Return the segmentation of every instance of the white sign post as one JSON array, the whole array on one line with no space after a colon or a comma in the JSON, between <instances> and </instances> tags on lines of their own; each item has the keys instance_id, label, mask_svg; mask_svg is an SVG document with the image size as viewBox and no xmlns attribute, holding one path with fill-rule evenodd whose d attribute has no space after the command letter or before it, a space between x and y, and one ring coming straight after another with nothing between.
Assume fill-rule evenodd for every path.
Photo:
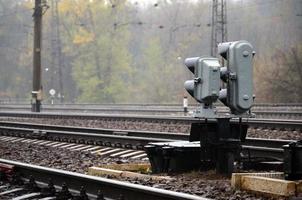
<instances>
[{"instance_id":1,"label":"white sign post","mask_svg":"<svg viewBox=\"0 0 302 200\"><path fill-rule=\"evenodd\" d=\"M56 92L54 89L50 89L49 92L49 93L51 96L51 103L53 106L54 102L54 97L56 96L53 96L57 93Z\"/></svg>"}]
</instances>

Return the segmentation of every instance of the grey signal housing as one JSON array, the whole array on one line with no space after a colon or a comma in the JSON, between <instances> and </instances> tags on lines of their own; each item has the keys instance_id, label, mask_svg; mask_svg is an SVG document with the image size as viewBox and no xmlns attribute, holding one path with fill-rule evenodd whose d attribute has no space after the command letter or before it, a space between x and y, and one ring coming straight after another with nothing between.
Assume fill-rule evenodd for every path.
<instances>
[{"instance_id":1,"label":"grey signal housing","mask_svg":"<svg viewBox=\"0 0 302 200\"><path fill-rule=\"evenodd\" d=\"M200 57L194 57L190 58L186 58L185 60L185 64L192 73L194 74L195 70L195 66L197 62Z\"/></svg>"},{"instance_id":2,"label":"grey signal housing","mask_svg":"<svg viewBox=\"0 0 302 200\"><path fill-rule=\"evenodd\" d=\"M222 43L218 45L218 52L227 62L228 79L227 82L227 105L231 108L232 113L237 114L241 114L247 111L252 107L253 103L253 72L252 61L254 54L253 46L249 42L245 41L237 41L231 42Z\"/></svg>"},{"instance_id":3,"label":"grey signal housing","mask_svg":"<svg viewBox=\"0 0 302 200\"><path fill-rule=\"evenodd\" d=\"M185 60L185 64L191 72L194 72L194 80L189 80L185 82L185 88L191 96L195 98L198 102L207 104L211 104L217 100L219 96L220 84L220 66L219 62L217 58L210 58L212 57L202 58L197 57L193 58L189 58Z\"/></svg>"}]
</instances>

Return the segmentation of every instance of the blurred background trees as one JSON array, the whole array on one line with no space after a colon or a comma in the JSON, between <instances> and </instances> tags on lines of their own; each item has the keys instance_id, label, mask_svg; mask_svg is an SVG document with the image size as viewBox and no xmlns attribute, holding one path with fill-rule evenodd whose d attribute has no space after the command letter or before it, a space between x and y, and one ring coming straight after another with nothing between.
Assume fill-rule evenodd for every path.
<instances>
[{"instance_id":1,"label":"blurred background trees","mask_svg":"<svg viewBox=\"0 0 302 200\"><path fill-rule=\"evenodd\" d=\"M211 19L211 0L159 0L155 1L99 0L46 0L49 7L43 17L43 81L45 101L49 98L48 91L53 88L57 91L56 96L64 102L110 103L181 103L184 93L183 82L191 76L183 64L185 57L210 55ZM229 0L227 4L228 41L245 39L252 43L257 53L254 66L256 102L302 102L302 0ZM0 0L0 98L30 98L32 74L32 49L33 27L32 16L33 0Z\"/></svg>"}]
</instances>

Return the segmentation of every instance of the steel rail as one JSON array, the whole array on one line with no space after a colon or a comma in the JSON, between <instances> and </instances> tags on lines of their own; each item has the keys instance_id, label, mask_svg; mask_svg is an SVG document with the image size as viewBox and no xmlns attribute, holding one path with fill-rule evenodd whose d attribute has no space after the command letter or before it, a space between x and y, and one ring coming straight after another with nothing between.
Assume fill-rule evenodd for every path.
<instances>
[{"instance_id":1,"label":"steel rail","mask_svg":"<svg viewBox=\"0 0 302 200\"><path fill-rule=\"evenodd\" d=\"M284 150L281 148L276 148L264 147L254 146L242 145L242 150L240 151L249 157L251 158L249 159L258 158L263 158L270 159L278 161L283 161L283 156Z\"/></svg>"},{"instance_id":2,"label":"steel rail","mask_svg":"<svg viewBox=\"0 0 302 200\"><path fill-rule=\"evenodd\" d=\"M105 107L112 106L116 107L119 106L127 107L140 106L155 106L159 107L174 106L182 106L182 104L176 103L165 103L161 104L157 103L69 103L59 104L55 103L55 104L44 103L43 105L50 106L99 106L97 107L103 106L107 106ZM256 103L252 106L255 107L302 107L302 103ZM0 100L0 105L15 105L30 106L30 104L26 102L21 103L13 102L8 102L10 101L5 102ZM221 103L217 103L214 105L219 106L223 106L223 104ZM198 106L199 104L194 103L196 104L191 104L191 106Z\"/></svg>"},{"instance_id":3,"label":"steel rail","mask_svg":"<svg viewBox=\"0 0 302 200\"><path fill-rule=\"evenodd\" d=\"M274 160L283 161L283 159L284 149L281 147L290 143L295 142L294 140L277 140L273 139L253 138L246 138L246 139L242 146L242 150L241 152L251 157L258 158L270 158Z\"/></svg>"},{"instance_id":4,"label":"steel rail","mask_svg":"<svg viewBox=\"0 0 302 200\"><path fill-rule=\"evenodd\" d=\"M278 149L282 148L283 145L286 145L290 143L295 142L295 140L289 140L271 139L257 138L253 138L247 137L244 143L244 145L249 146L259 147L274 148L278 148Z\"/></svg>"},{"instance_id":5,"label":"steel rail","mask_svg":"<svg viewBox=\"0 0 302 200\"><path fill-rule=\"evenodd\" d=\"M38 133L47 138L52 140L71 141L80 141L88 143L90 142L97 143L100 141L104 145L109 144L115 146L119 145L123 147L131 145L137 148L143 148L143 146L151 142L168 142L184 140L189 141L189 135L180 133L155 132L147 131L137 131L129 130L109 129L87 128L80 127L60 126L24 123L10 122L0 122L0 125L7 125L5 126L0 126L0 135L6 135L5 131L19 132L11 135L16 136L31 137ZM257 138L246 138L242 145L243 152L247 152L247 153L257 157L269 157L276 158L279 160L283 160L283 151L282 146L295 141L293 140L281 140Z\"/></svg>"},{"instance_id":6,"label":"steel rail","mask_svg":"<svg viewBox=\"0 0 302 200\"><path fill-rule=\"evenodd\" d=\"M120 134L117 134L114 132L109 133L108 130L106 134L99 133L79 132L56 131L52 130L43 130L37 134L34 129L17 128L7 127L0 127L0 135L8 135L2 132L15 132L11 135L15 136L20 137L30 138L35 137L43 139L44 138L49 140L60 141L83 143L89 143L100 144L104 146L109 146L120 147L131 148L142 149L144 145L154 142L168 142L179 141L177 140L158 138L146 137L142 135L140 136L132 136Z\"/></svg>"},{"instance_id":7,"label":"steel rail","mask_svg":"<svg viewBox=\"0 0 302 200\"><path fill-rule=\"evenodd\" d=\"M155 188L114 180L93 176L72 172L55 169L27 164L19 162L2 159L0 159L0 163L8 164L9 165L13 165L16 171L22 174L23 178L28 179L32 177L38 182L48 184L44 181L51 179L55 186L61 186L64 182L70 190L80 191L81 187L84 186L89 196L96 198L97 194L99 190L103 193L106 198L115 199L119 199L122 194L125 199L138 200L195 200L205 200L207 199L198 196Z\"/></svg>"},{"instance_id":8,"label":"steel rail","mask_svg":"<svg viewBox=\"0 0 302 200\"><path fill-rule=\"evenodd\" d=\"M70 126L62 126L56 125L40 124L32 123L18 122L4 121L0 121L0 125L2 129L11 127L22 128L21 131L24 128L28 129L29 131L38 130L46 132L51 130L55 133L60 131L73 132L79 132L85 134L91 133L104 134L117 135L137 137L144 137L157 138L175 140L188 140L188 133L183 133L161 132L152 131L138 130L116 129L91 128L86 127ZM264 145L264 147L268 143L272 141L279 141L277 146L281 146L292 140L283 140L277 139L279 140L268 139L256 138L253 143L259 146Z\"/></svg>"},{"instance_id":9,"label":"steel rail","mask_svg":"<svg viewBox=\"0 0 302 200\"><path fill-rule=\"evenodd\" d=\"M73 132L92 133L102 134L119 135L137 137L144 137L164 139L177 140L188 140L188 133L181 133L163 132L140 130L115 129L93 128L74 126L66 126L54 125L44 124L30 123L20 122L4 121L0 121L0 126L5 127L15 127L31 129L43 130L47 131L48 130ZM265 146L269 143L274 141L278 141L278 147L287 143L291 140L274 140L257 138L253 140L253 145L258 144L257 146ZM273 147L275 146L270 146Z\"/></svg>"},{"instance_id":10,"label":"steel rail","mask_svg":"<svg viewBox=\"0 0 302 200\"><path fill-rule=\"evenodd\" d=\"M43 104L43 110L49 112L75 112L106 113L125 113L148 114L160 114L181 115L185 115L183 107L181 104L53 104L55 105L47 104ZM275 118L285 117L286 118L297 118L302 117L302 107L298 104L259 104L255 104L252 109L253 113L255 113L257 118L262 118L266 116L272 116ZM30 104L0 104L0 110L15 110L26 111L30 110ZM220 114L228 113L229 109L221 104L216 104L217 108ZM199 105L194 104L188 107L189 110L193 110Z\"/></svg>"},{"instance_id":11,"label":"steel rail","mask_svg":"<svg viewBox=\"0 0 302 200\"><path fill-rule=\"evenodd\" d=\"M182 105L174 106L168 106L170 105L162 106L148 106L150 105L144 106L145 105L137 106L117 106L112 105L102 106L92 106L86 105L88 106L74 105L44 105L43 108L44 111L64 111L64 112L68 111L73 112L77 111L86 112L131 112L152 112L175 113L183 113L184 111ZM302 107L266 107L268 108L262 107L253 107L252 111L257 115L291 115L289 114L296 115L302 115ZM26 111L30 109L30 106L26 105L18 105L20 104L12 105L0 105L0 110L21 110ZM217 106L218 111L223 113L228 112L229 108L221 106ZM192 110L196 108L196 106L189 106L187 109Z\"/></svg>"},{"instance_id":12,"label":"steel rail","mask_svg":"<svg viewBox=\"0 0 302 200\"><path fill-rule=\"evenodd\" d=\"M133 137L155 138L162 139L162 141L167 140L188 140L188 134L183 133L179 133L163 132L135 130L117 129L92 128L85 127L71 126L60 126L56 125L38 124L32 123L16 122L4 121L0 121L0 125L2 130L5 128L15 127L16 128L25 128L32 132L32 131L37 130L41 131L46 133L50 131L55 131L54 133L61 131L82 133L83 134L102 134L122 136Z\"/></svg>"},{"instance_id":13,"label":"steel rail","mask_svg":"<svg viewBox=\"0 0 302 200\"><path fill-rule=\"evenodd\" d=\"M100 120L105 119L116 120L141 121L146 122L167 123L178 123L183 124L200 123L204 123L204 119L199 119L188 116L167 116L159 115L161 116L141 115L132 115L126 114L128 115L112 114L90 114L80 113L82 114L76 113L51 113L47 112L41 113L21 112L15 113L17 112L5 112L0 112L0 117L12 117L35 118L54 118L59 119L57 118L72 119L79 119L83 120L96 119ZM275 119L268 119L262 118L264 119L248 118L242 118L242 122L249 124L252 127L256 127L273 128L302 130L302 120ZM239 119L237 118L231 119L231 123L239 123ZM207 122L212 123L216 121L211 119Z\"/></svg>"}]
</instances>

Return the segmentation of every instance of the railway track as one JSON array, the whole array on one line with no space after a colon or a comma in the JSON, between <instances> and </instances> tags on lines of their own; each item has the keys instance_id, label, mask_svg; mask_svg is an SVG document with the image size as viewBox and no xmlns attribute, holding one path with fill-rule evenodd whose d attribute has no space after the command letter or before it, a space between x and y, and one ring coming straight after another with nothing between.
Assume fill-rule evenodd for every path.
<instances>
[{"instance_id":1,"label":"railway track","mask_svg":"<svg viewBox=\"0 0 302 200\"><path fill-rule=\"evenodd\" d=\"M58 199L71 199L86 200L90 199L107 200L125 200L129 199L134 200L155 200L207 200L204 198L183 193L176 192L124 182L72 172L32 165L8 160L0 159L0 170L1 174L0 178L0 199L12 199L16 200L35 199L45 200Z\"/></svg>"},{"instance_id":2,"label":"railway track","mask_svg":"<svg viewBox=\"0 0 302 200\"><path fill-rule=\"evenodd\" d=\"M143 150L132 148L132 146L106 146L90 144L86 144L73 142L55 141L48 140L34 139L24 138L9 136L0 136L0 141L4 142L8 142L12 144L14 143L27 144L44 147L59 149L63 152L63 151L67 151L93 154L101 157L114 158L127 159L131 161L138 159L142 161L148 161L147 155Z\"/></svg>"},{"instance_id":3,"label":"railway track","mask_svg":"<svg viewBox=\"0 0 302 200\"><path fill-rule=\"evenodd\" d=\"M139 109L137 108L148 109L157 109L155 108L164 109L176 109L183 108L183 104L151 104L153 103L147 104L100 104L80 103L67 103L63 104L43 104L43 107L48 108L68 108L72 109L73 108L77 109L82 108L82 110L85 109L96 109L100 108L115 109L125 109L132 108ZM296 110L301 111L302 109L302 104L296 103L280 103L276 104L266 103L257 103L252 106L256 110ZM0 103L0 108L23 108L27 109L31 107L32 106L28 103L17 103L4 102ZM187 108L192 108L192 109L198 106L198 104L192 104ZM219 108L225 107L221 104L217 104L215 105Z\"/></svg>"},{"instance_id":4,"label":"railway track","mask_svg":"<svg viewBox=\"0 0 302 200\"><path fill-rule=\"evenodd\" d=\"M57 119L76 120L95 120L107 122L127 122L144 123L148 123L164 125L178 124L183 125L189 125L192 123L204 122L204 119L198 119L190 117L162 116L157 116L135 115L123 115L91 114L57 113L42 113L20 112L0 112L0 117L23 118L32 118L36 119L41 118L48 119L52 119L59 120ZM250 127L257 128L272 129L289 130L294 131L292 130L302 131L302 120L276 119L265 119L247 118L243 118L243 122L248 123ZM233 123L239 123L238 119L235 118L230 121ZM214 120L208 120L210 122Z\"/></svg>"},{"instance_id":5,"label":"railway track","mask_svg":"<svg viewBox=\"0 0 302 200\"><path fill-rule=\"evenodd\" d=\"M41 147L36 149L47 149L50 151L56 147L57 151L69 150L65 152L87 152L100 155L100 158L113 157L117 157L131 159L137 159L148 162L147 156L141 147L149 142L188 140L189 135L182 133L171 133L133 130L107 129L76 127L12 122L6 122L2 121L0 124L0 142L4 142L8 145L15 142L21 149L25 143L27 147L34 145L40 145ZM59 195L71 195L76 199L101 199L106 196L106 199L154 199L205 199L195 196L188 195L184 198L183 193L173 193L168 192L168 196L162 196L167 195L165 190L157 196L151 196L149 191L146 195L144 191L133 198L133 188L142 187L139 185L130 184L130 192L122 187L128 187L128 183L121 182L123 186L118 185L117 189L107 188L112 186L105 181L113 181L107 179L102 183L95 183L100 179L105 179L97 177L87 180L90 176L54 169L42 167L37 168L45 170L46 175L40 171L35 173L30 171L26 167L31 165L21 163L26 169L19 169L15 163L19 163L0 159L0 163L12 165L20 172L25 175L20 178L26 184L16 185L12 185L8 182L0 182L0 198L7 199L8 195L13 198L23 198L32 195L38 199L53 199ZM293 141L287 140L272 140L256 138L247 138L242 147L242 153L253 158L268 158L272 161L283 161L283 152L282 145L286 144ZM53 184L57 192L53 193L44 193L49 190ZM28 186L33 186L33 179L38 187L30 188ZM58 181L49 182L49 177ZM55 174L57 171L64 172L59 175ZM19 188L21 193L13 191ZM67 185L69 193L65 193ZM71 174L76 175L71 178ZM1 196L2 191L5 194ZM174 196L169 196L172 193ZM109 139L112 139L109 143Z\"/></svg>"},{"instance_id":6,"label":"railway track","mask_svg":"<svg viewBox=\"0 0 302 200\"><path fill-rule=\"evenodd\" d=\"M80 113L92 113L115 114L121 114L160 115L170 115L183 116L188 114L184 113L182 105L172 104L157 105L155 104L108 104L101 105L103 104L81 104L47 105L47 104L43 106L43 112L67 112L71 113L75 112ZM302 119L302 105L281 105L277 106L271 105L272 106L266 105L255 105L252 110L254 114L255 113L257 118L269 118ZM29 111L31 108L29 104L0 104L0 110L5 111ZM219 113L224 114L230 111L227 108L219 105L217 107ZM197 105L193 105L188 108L189 111L194 111Z\"/></svg>"},{"instance_id":7,"label":"railway track","mask_svg":"<svg viewBox=\"0 0 302 200\"><path fill-rule=\"evenodd\" d=\"M117 152L121 157L123 154L119 152L125 152L125 154L131 153L137 150L146 158L146 155L143 151L145 145L152 142L170 142L183 140L188 141L190 135L181 133L154 132L148 131L119 130L115 129L101 129L77 127L59 126L23 123L5 122L0 122L0 136L4 136L0 140L9 141L22 141L21 137L26 142L32 142L38 144L60 146L60 141L64 148L64 145L70 149L75 149L86 150L92 148L95 152L96 148L95 144L100 147L97 150L108 152L113 154ZM247 138L243 144L242 149L243 152L251 157L255 157L270 158L276 160L282 161L283 157L283 151L282 146L289 143L293 142L293 140L277 140L258 138ZM75 143L74 145L70 145L70 143ZM100 146L106 147L108 148L101 148ZM131 152L127 151L131 148ZM133 154L140 154L138 152ZM47 140L48 142L42 141Z\"/></svg>"}]
</instances>

